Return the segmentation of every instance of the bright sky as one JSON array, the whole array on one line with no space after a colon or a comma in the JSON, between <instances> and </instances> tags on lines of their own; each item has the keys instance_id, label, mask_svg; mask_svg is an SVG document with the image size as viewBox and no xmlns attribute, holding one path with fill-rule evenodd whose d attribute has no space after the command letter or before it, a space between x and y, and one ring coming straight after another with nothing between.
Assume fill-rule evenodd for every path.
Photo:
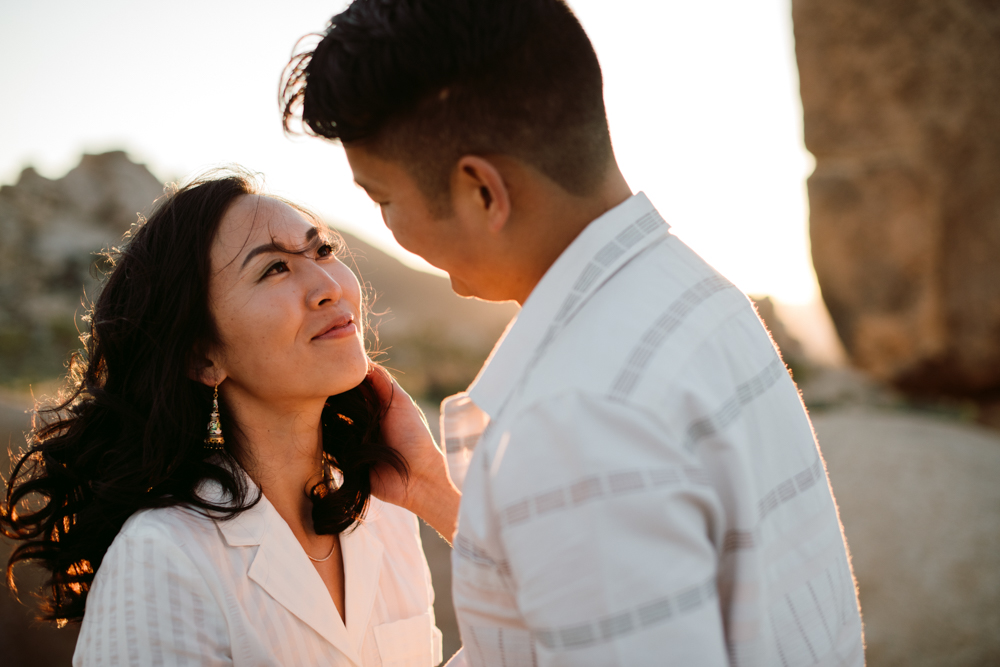
<instances>
[{"instance_id":1,"label":"bright sky","mask_svg":"<svg viewBox=\"0 0 1000 667\"><path fill-rule=\"evenodd\" d=\"M341 227L385 247L415 267L422 264L397 246L366 195L354 186L342 149L315 139L289 139L282 135L276 101L278 78L297 38L321 28L346 0L174 0L170 3L127 0L17 2L2 0L0 10L0 183L13 183L24 166L33 165L46 176L57 178L78 162L81 153L123 148L162 179L175 180L209 166L235 162L264 173L270 190L307 205ZM818 293L808 256L805 181L813 162L803 146L789 0L718 0L710 3L670 0L569 0L591 37L602 64L611 132L620 166L633 190L644 190L681 238L747 292L772 295L787 303L805 303Z\"/></svg>"}]
</instances>

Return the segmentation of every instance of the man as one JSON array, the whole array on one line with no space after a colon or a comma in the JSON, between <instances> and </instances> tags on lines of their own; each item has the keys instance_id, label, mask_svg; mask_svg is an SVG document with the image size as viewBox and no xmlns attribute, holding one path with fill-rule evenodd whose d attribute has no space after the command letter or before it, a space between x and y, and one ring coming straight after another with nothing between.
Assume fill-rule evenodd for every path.
<instances>
[{"instance_id":1,"label":"man","mask_svg":"<svg viewBox=\"0 0 1000 667\"><path fill-rule=\"evenodd\" d=\"M292 62L284 93L286 126L298 112L310 132L343 142L356 181L380 205L384 221L401 245L448 272L456 293L491 300L516 300L523 307L467 393L445 402L443 419L449 451L475 445L464 484L453 556L453 593L467 661L474 665L863 665L862 631L851 570L826 472L794 385L747 298L677 239L643 194L633 195L615 163L605 115L600 68L591 44L572 12L560 0L357 0L333 20L316 50ZM453 525L437 516L430 522L450 537Z\"/></svg>"}]
</instances>

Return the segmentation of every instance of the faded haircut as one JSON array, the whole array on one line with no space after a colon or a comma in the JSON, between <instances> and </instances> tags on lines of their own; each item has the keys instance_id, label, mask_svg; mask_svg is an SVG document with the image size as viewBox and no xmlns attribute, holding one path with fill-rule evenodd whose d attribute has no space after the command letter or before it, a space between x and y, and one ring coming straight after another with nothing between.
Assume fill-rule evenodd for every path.
<instances>
[{"instance_id":1,"label":"faded haircut","mask_svg":"<svg viewBox=\"0 0 1000 667\"><path fill-rule=\"evenodd\" d=\"M344 11L332 18L315 49L294 55L283 75L279 94L285 130L292 133L293 121L300 117L304 132L351 145L361 145L382 157L400 162L440 214L450 211L450 174L462 155L508 154L533 166L572 195L585 196L601 183L612 157L599 63L590 41L570 8L562 0L355 0Z\"/></svg>"}]
</instances>

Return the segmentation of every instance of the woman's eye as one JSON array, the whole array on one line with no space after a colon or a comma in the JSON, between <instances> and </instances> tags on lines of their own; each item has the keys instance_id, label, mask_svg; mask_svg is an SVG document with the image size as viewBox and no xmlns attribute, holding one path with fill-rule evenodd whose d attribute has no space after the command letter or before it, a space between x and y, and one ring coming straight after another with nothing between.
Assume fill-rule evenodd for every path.
<instances>
[{"instance_id":1,"label":"woman's eye","mask_svg":"<svg viewBox=\"0 0 1000 667\"><path fill-rule=\"evenodd\" d=\"M277 261L269 266L265 272L262 277L267 277L271 275L288 271L288 267L286 261Z\"/></svg>"},{"instance_id":2,"label":"woman's eye","mask_svg":"<svg viewBox=\"0 0 1000 667\"><path fill-rule=\"evenodd\" d=\"M332 257L335 253L335 249L332 244L326 243L320 246L317 250L317 257L322 258Z\"/></svg>"}]
</instances>

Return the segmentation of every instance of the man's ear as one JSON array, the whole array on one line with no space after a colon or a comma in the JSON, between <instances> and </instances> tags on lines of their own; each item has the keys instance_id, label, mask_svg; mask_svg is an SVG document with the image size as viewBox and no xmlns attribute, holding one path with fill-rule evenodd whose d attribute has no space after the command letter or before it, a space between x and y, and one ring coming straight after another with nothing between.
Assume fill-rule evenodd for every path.
<instances>
[{"instance_id":1,"label":"man's ear","mask_svg":"<svg viewBox=\"0 0 1000 667\"><path fill-rule=\"evenodd\" d=\"M210 354L207 354L200 349L200 346L196 346L196 349L190 354L188 362L187 374L190 379L210 387L214 387L222 382L227 376L227 374L218 362L213 361Z\"/></svg>"},{"instance_id":2,"label":"man's ear","mask_svg":"<svg viewBox=\"0 0 1000 667\"><path fill-rule=\"evenodd\" d=\"M452 185L453 206L462 217L469 217L485 226L488 231L494 234L499 233L508 222L511 211L511 201L506 182L494 163L482 157L470 155L458 159Z\"/></svg>"}]
</instances>

